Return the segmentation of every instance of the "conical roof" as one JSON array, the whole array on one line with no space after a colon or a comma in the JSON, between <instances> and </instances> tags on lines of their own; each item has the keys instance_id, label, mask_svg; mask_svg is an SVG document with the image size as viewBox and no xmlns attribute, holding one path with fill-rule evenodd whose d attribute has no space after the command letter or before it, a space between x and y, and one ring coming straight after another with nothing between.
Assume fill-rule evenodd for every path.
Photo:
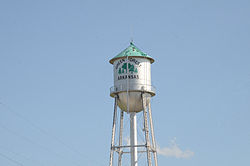
<instances>
[{"instance_id":1,"label":"conical roof","mask_svg":"<svg viewBox=\"0 0 250 166\"><path fill-rule=\"evenodd\" d=\"M149 59L152 64L154 61L154 59L148 55L144 53L139 49L131 42L130 41L130 46L128 47L116 56L109 61L112 65L113 64L115 60L129 56L127 57L141 57Z\"/></svg>"}]
</instances>

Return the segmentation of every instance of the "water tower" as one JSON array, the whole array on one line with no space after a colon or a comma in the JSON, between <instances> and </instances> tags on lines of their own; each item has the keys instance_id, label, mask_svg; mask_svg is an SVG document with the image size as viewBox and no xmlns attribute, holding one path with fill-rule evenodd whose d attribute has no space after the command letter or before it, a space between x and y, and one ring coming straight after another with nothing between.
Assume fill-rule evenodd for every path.
<instances>
[{"instance_id":1,"label":"water tower","mask_svg":"<svg viewBox=\"0 0 250 166\"><path fill-rule=\"evenodd\" d=\"M115 99L114 108L112 132L110 156L110 161L109 166L117 165L122 166L124 162L124 155L130 155L126 160L130 160L131 166L136 166L141 165L137 155L144 153L146 162L148 166L157 166L157 156L152 117L150 100L155 94L155 90L151 83L151 65L155 60L141 51L131 42L129 46L119 54L109 61L113 65L114 85L110 90L110 96ZM127 128L124 124L124 117L128 116L129 122L128 129L129 137L127 145L124 140L124 132ZM138 134L143 135L143 141L139 142L137 138ZM138 114L142 115L141 125L137 119ZM142 130L138 130L138 125L144 126ZM120 109L117 109L118 105Z\"/></svg>"}]
</instances>

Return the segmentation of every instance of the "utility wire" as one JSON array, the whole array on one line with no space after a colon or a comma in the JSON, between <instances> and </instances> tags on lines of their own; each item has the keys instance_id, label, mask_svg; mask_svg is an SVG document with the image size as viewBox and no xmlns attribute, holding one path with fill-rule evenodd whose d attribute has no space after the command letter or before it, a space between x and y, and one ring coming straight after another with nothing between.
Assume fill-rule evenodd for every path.
<instances>
[{"instance_id":1,"label":"utility wire","mask_svg":"<svg viewBox=\"0 0 250 166\"><path fill-rule=\"evenodd\" d=\"M3 158L8 159L6 160L13 162L11 163L15 163L15 164L20 166L24 166L22 163L16 160L9 157L4 154L0 153L0 156Z\"/></svg>"},{"instance_id":2,"label":"utility wire","mask_svg":"<svg viewBox=\"0 0 250 166\"><path fill-rule=\"evenodd\" d=\"M21 154L11 150L8 148L1 146L0 145L0 149L7 151L15 155L15 156L19 156L19 157L23 158L32 162L35 162L40 165L44 166L44 164L31 158L32 157L29 157L23 154Z\"/></svg>"},{"instance_id":3,"label":"utility wire","mask_svg":"<svg viewBox=\"0 0 250 166\"><path fill-rule=\"evenodd\" d=\"M65 147L72 152L73 152L78 155L78 156L82 158L84 156L87 158L90 158L85 155L84 155L74 148L71 146L67 144L58 137L54 135L52 135L48 132L42 128L37 125L33 122L19 113L15 111L7 105L1 101L0 100L0 104L4 106L4 107L8 109L7 110L18 117L23 120L27 123L31 125L32 127L45 135L49 137L51 137L57 142L61 144ZM103 163L99 162L98 161L98 164L96 160L92 160L99 165L103 165Z\"/></svg>"},{"instance_id":4,"label":"utility wire","mask_svg":"<svg viewBox=\"0 0 250 166\"><path fill-rule=\"evenodd\" d=\"M1 127L13 135L17 136L17 137L21 138L27 142L29 143L37 146L48 152L53 153L57 156L63 158L65 158L65 156L63 156L58 153L53 151L49 148L44 146L39 143L36 142L31 139L16 132L10 129L4 125L5 124L0 123L0 127Z\"/></svg>"},{"instance_id":5,"label":"utility wire","mask_svg":"<svg viewBox=\"0 0 250 166\"><path fill-rule=\"evenodd\" d=\"M24 116L19 113L15 111L5 104L1 102L0 103L0 104L4 105L4 106L9 109L7 110L14 114L21 119L25 121L30 124L33 128L37 129L40 133L42 133L47 136L52 137L53 137L56 142L58 142L63 145L69 150L69 149L75 153L76 153L81 156L82 156L82 154L70 146L68 145L63 141L59 138L55 136L50 134L45 130L38 126L34 123L28 119L24 117Z\"/></svg>"},{"instance_id":6,"label":"utility wire","mask_svg":"<svg viewBox=\"0 0 250 166\"><path fill-rule=\"evenodd\" d=\"M43 149L47 151L48 152L53 153L57 156L61 158L65 159L66 156L60 154L54 151L47 147L42 145L42 144L36 142L31 139L16 132L10 129L4 125L5 124L0 123L0 127L1 127L6 130L10 133L21 138L27 142L28 142L34 145L38 146ZM74 161L76 165L80 166L82 165L78 163L74 160L72 161Z\"/></svg>"}]
</instances>

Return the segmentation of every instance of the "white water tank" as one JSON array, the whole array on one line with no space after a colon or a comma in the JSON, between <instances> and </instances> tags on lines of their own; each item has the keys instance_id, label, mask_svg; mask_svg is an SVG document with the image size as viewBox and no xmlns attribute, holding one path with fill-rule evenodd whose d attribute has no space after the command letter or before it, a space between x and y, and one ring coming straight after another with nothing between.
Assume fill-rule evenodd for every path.
<instances>
[{"instance_id":1,"label":"white water tank","mask_svg":"<svg viewBox=\"0 0 250 166\"><path fill-rule=\"evenodd\" d=\"M155 95L155 90L151 83L151 65L155 60L140 50L131 42L129 47L113 58L109 62L113 65L114 79L114 85L111 89L110 94L114 98L117 94L118 100L118 106L124 111L135 112L139 112L143 109L142 104L142 98L141 96L143 91L147 96L146 106L147 105L151 97ZM129 109L126 108L129 104Z\"/></svg>"}]
</instances>

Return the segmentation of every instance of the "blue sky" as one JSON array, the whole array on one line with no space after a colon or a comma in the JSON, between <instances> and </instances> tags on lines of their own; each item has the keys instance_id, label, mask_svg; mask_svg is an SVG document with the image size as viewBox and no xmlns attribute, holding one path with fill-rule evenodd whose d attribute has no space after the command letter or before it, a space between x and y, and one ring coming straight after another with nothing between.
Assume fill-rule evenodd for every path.
<instances>
[{"instance_id":1,"label":"blue sky","mask_svg":"<svg viewBox=\"0 0 250 166\"><path fill-rule=\"evenodd\" d=\"M162 151L169 150L171 154L159 153L159 165L184 166L207 166L216 165L225 166L250 165L250 51L250 1L244 0L237 0L186 1L182 0L168 1L87 1L74 0L70 1L55 0L31 1L0 0L0 139L0 165L13 166L17 165L32 166L57 166L80 165L99 166L108 165L110 144L113 106L113 100L109 95L109 88L113 85L112 66L107 62L113 57L128 46L132 37L136 46L154 58L155 62L152 66L152 81L157 90L157 94L152 100L152 105L155 131L157 143ZM187 158L174 153L177 148L182 154L191 153Z\"/></svg>"}]
</instances>

